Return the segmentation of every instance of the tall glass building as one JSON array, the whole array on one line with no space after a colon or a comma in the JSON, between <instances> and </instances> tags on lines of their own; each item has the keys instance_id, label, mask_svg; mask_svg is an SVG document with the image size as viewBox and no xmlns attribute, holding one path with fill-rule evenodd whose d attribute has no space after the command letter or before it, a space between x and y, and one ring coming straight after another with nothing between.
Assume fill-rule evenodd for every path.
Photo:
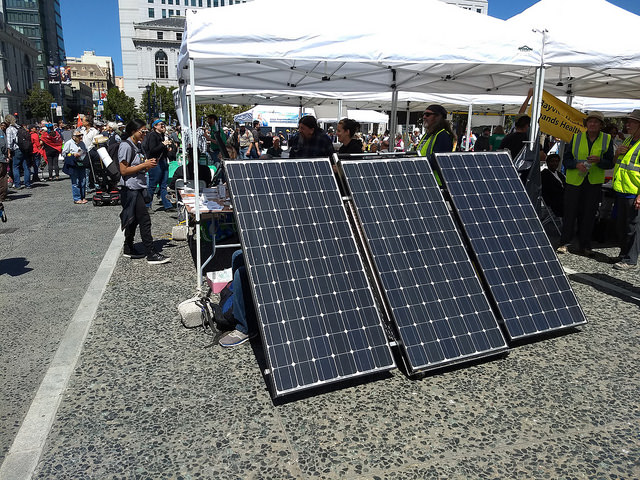
<instances>
[{"instance_id":1,"label":"tall glass building","mask_svg":"<svg viewBox=\"0 0 640 480\"><path fill-rule=\"evenodd\" d=\"M35 46L38 53L36 69L36 80L40 82L40 88L47 88L47 66L60 65L65 64L65 51L60 10L60 0L2 0L4 5L4 12L5 22L31 40Z\"/></svg>"}]
</instances>

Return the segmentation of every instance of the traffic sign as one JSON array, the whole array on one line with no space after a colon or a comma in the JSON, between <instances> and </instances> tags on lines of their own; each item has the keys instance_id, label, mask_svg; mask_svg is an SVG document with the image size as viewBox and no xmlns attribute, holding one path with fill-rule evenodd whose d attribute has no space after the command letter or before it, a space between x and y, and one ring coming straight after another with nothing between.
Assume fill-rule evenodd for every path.
<instances>
[{"instance_id":1,"label":"traffic sign","mask_svg":"<svg viewBox=\"0 0 640 480\"><path fill-rule=\"evenodd\" d=\"M58 105L56 104L58 103L51 103L51 109L56 109Z\"/></svg>"},{"instance_id":2,"label":"traffic sign","mask_svg":"<svg viewBox=\"0 0 640 480\"><path fill-rule=\"evenodd\" d=\"M104 101L102 100L98 100L98 104L99 106L103 106L104 105Z\"/></svg>"}]
</instances>

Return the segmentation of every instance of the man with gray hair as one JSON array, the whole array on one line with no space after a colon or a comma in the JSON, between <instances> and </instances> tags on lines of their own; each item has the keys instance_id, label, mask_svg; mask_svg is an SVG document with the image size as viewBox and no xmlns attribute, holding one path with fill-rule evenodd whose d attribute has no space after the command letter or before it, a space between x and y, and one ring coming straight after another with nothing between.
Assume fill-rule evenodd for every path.
<instances>
[{"instance_id":1,"label":"man with gray hair","mask_svg":"<svg viewBox=\"0 0 640 480\"><path fill-rule=\"evenodd\" d=\"M15 188L20 189L25 187L31 189L30 172L28 163L30 159L23 153L18 144L18 130L23 127L16 123L16 119L13 115L9 114L5 116L5 121L8 125L6 133L7 148L8 150L7 156L12 161L13 167L13 183ZM21 185L20 176L20 167L23 166L24 186Z\"/></svg>"}]
</instances>

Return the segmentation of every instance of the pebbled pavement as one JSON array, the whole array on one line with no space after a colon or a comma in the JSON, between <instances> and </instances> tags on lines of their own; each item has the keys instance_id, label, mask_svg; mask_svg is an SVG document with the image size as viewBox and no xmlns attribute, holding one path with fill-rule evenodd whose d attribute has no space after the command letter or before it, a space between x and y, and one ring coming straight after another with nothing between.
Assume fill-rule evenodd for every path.
<instances>
[{"instance_id":1,"label":"pebbled pavement","mask_svg":"<svg viewBox=\"0 0 640 480\"><path fill-rule=\"evenodd\" d=\"M410 380L397 370L387 375L315 391L274 404L260 370L264 365L259 342L224 350L199 329L187 330L180 324L175 305L194 294L195 274L187 245L162 239L176 221L170 213L158 212L152 216L154 234L173 261L167 265L149 266L142 260L119 259L96 314L81 357L64 396L34 479L149 478L263 479L308 478L343 479L514 478L640 478L639 397L640 325L638 272L616 272L606 260L616 249L600 247L595 260L568 254L560 258L565 266L581 274L569 276L590 323L578 330L516 347L506 356ZM589 277L608 281L631 293L627 296L589 282ZM41 336L25 338L23 345L43 343ZM7 400L21 394L20 388L7 394ZM55 349L53 338L47 348Z\"/></svg>"}]
</instances>

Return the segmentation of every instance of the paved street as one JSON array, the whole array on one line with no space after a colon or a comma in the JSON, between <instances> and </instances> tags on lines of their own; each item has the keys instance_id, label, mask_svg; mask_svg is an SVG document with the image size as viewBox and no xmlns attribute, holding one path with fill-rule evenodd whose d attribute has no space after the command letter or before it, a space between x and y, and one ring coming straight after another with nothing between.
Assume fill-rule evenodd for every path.
<instances>
[{"instance_id":1,"label":"paved street","mask_svg":"<svg viewBox=\"0 0 640 480\"><path fill-rule=\"evenodd\" d=\"M312 392L273 403L260 370L264 365L259 342L225 351L199 329L185 330L177 316L176 305L194 294L195 274L187 244L168 240L175 218L161 211L152 215L154 237L173 262L151 267L143 260L123 259L111 246L118 227L120 208L73 205L67 180L16 193L6 207L10 222L0 225L0 278L3 334L1 344L0 462L5 461L20 429L47 435L41 451L27 440L12 452L39 457L33 477L39 479L277 479L574 478L640 478L640 271L616 272L606 260L617 249L599 247L595 260L566 254L561 259L590 323L569 333L515 347L505 356L412 380L399 371L357 383ZM45 422L24 426L25 415L49 405L33 401L72 319L79 319L78 306L92 298L100 298L85 341L48 432ZM94 277L109 279L103 294L95 285ZM29 478L14 470L9 478Z\"/></svg>"}]
</instances>

